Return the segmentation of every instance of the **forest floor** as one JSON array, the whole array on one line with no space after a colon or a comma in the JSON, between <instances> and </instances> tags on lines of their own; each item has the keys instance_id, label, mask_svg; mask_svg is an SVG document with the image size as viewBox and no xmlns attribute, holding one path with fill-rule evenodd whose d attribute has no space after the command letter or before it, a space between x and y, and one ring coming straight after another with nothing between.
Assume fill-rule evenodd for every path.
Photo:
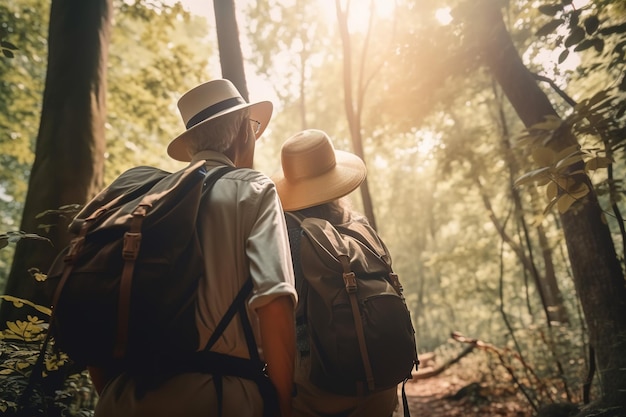
<instances>
[{"instance_id":1,"label":"forest floor","mask_svg":"<svg viewBox=\"0 0 626 417\"><path fill-rule=\"evenodd\" d=\"M431 378L408 381L405 386L411 417L462 417L480 416L531 417L533 413L527 402L523 401L512 389L493 388L484 383L464 379L454 373L453 368ZM400 405L392 417L403 417L401 389L398 389Z\"/></svg>"}]
</instances>

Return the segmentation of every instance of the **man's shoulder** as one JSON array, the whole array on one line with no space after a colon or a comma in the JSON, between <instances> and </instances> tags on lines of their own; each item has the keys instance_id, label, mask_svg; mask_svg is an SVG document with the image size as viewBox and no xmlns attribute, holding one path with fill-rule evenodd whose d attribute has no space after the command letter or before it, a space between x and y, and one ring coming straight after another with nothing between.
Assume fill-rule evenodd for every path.
<instances>
[{"instance_id":1,"label":"man's shoulder","mask_svg":"<svg viewBox=\"0 0 626 417\"><path fill-rule=\"evenodd\" d=\"M268 186L273 188L274 184L270 178L265 174L250 168L240 168L228 173L224 177L225 179L229 179L247 182L261 186Z\"/></svg>"},{"instance_id":2,"label":"man's shoulder","mask_svg":"<svg viewBox=\"0 0 626 417\"><path fill-rule=\"evenodd\" d=\"M248 168L239 168L228 173L221 178L224 180L223 185L229 181L235 181L239 183L238 190L243 185L245 190L246 189L254 190L254 194L264 194L274 192L276 188L273 181L266 175L261 172Z\"/></svg>"}]
</instances>

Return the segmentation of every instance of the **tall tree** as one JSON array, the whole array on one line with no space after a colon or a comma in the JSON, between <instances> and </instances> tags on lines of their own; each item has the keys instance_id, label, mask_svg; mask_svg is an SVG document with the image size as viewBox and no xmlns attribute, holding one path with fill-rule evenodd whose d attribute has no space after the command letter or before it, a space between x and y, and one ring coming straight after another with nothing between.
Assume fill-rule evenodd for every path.
<instances>
[{"instance_id":1,"label":"tall tree","mask_svg":"<svg viewBox=\"0 0 626 417\"><path fill-rule=\"evenodd\" d=\"M626 406L626 357L623 353L626 349L626 288L623 274L607 224L603 219L603 214L590 180L584 172L582 161L571 166L569 176L574 182L574 186L560 189L560 193L568 193L582 183L590 192L580 198L567 210L560 214L577 292L580 298L588 327L590 342L595 352L602 392L601 407ZM529 128L545 120L547 116L559 117L545 93L541 90L530 72L524 65L513 43L496 2L488 0L473 3L466 10L467 14L468 34L474 36L472 44L481 46L483 60L499 83L510 102L525 125ZM571 147L579 147L576 138L564 123L555 133L548 145L557 153Z\"/></svg>"},{"instance_id":2,"label":"tall tree","mask_svg":"<svg viewBox=\"0 0 626 417\"><path fill-rule=\"evenodd\" d=\"M369 2L370 17L358 72L353 71L352 61L354 53L348 23L348 18L350 11L350 0L346 1L342 6L342 0L335 0L337 19L342 42L343 54L343 76L344 106L354 151L361 159L366 160L363 149L362 126L362 120L363 104L366 92L372 76L367 76L364 72L372 20L374 12L374 1ZM364 213L373 228L377 228L368 181L365 179L360 187Z\"/></svg>"},{"instance_id":3,"label":"tall tree","mask_svg":"<svg viewBox=\"0 0 626 417\"><path fill-rule=\"evenodd\" d=\"M214 0L214 5L218 43L222 73L222 77L230 80L237 88L245 100L249 101L249 94L246 81L243 59L236 16L235 4L234 0Z\"/></svg>"},{"instance_id":4,"label":"tall tree","mask_svg":"<svg viewBox=\"0 0 626 417\"><path fill-rule=\"evenodd\" d=\"M25 297L39 304L49 304L47 297L36 285L32 275L38 271L45 272L60 249L68 244L67 219L63 216L52 212L68 205L82 204L95 194L102 186L104 158L105 101L106 91L106 68L112 9L111 0L86 1L82 0L52 0L48 38L48 65L40 124L36 144L36 154L29 180L29 184L20 229L28 233L37 233L49 239L51 244L36 240L22 240L18 244L5 292L9 295ZM3 302L0 312L0 323L19 318L24 309L13 309L11 304Z\"/></svg>"}]
</instances>

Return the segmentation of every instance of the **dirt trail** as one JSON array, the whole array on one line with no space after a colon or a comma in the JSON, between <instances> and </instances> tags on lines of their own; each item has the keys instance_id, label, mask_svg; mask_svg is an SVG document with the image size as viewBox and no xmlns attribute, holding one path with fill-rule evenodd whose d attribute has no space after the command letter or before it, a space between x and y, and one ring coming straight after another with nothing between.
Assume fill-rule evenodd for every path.
<instances>
[{"instance_id":1,"label":"dirt trail","mask_svg":"<svg viewBox=\"0 0 626 417\"><path fill-rule=\"evenodd\" d=\"M514 393L504 391L494 392L488 387L477 382L463 380L445 371L443 374L425 380L409 381L405 386L411 417L464 417L481 416L529 417L533 414L527 404L521 403ZM392 417L403 417L401 399L399 395L400 407Z\"/></svg>"}]
</instances>

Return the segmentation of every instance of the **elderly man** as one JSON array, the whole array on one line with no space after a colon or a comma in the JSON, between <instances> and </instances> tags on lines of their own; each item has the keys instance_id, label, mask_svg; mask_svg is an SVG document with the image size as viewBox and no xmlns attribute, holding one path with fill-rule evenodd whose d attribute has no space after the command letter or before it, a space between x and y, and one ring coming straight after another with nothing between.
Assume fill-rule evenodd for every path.
<instances>
[{"instance_id":1,"label":"elderly man","mask_svg":"<svg viewBox=\"0 0 626 417\"><path fill-rule=\"evenodd\" d=\"M184 94L177 103L187 130L171 141L167 149L168 155L174 159L192 164L204 159L207 172L226 166L239 167L218 179L210 193L204 196L197 221L198 235L203 252L205 274L199 285L195 325L200 336L198 351L203 351L211 338L210 351L221 355L220 372L212 372L212 364L199 364L197 369L186 369L166 378L160 383L142 387L142 377L125 369L109 377L104 369L90 368L91 375L101 395L96 412L97 417L116 416L202 416L255 417L274 415L291 416L295 347L294 311L297 301L288 240L282 210L274 184L268 177L252 169L256 138L262 134L272 115L272 104L266 101L247 103L229 80L217 79L200 85ZM242 376L241 369L224 370L225 363L259 357L266 363L271 390L259 382ZM239 311L240 320L234 320L224 329L215 330L229 307L249 278L252 282L252 295L246 299L245 309ZM279 409L271 411L267 406L274 390Z\"/></svg>"}]
</instances>

